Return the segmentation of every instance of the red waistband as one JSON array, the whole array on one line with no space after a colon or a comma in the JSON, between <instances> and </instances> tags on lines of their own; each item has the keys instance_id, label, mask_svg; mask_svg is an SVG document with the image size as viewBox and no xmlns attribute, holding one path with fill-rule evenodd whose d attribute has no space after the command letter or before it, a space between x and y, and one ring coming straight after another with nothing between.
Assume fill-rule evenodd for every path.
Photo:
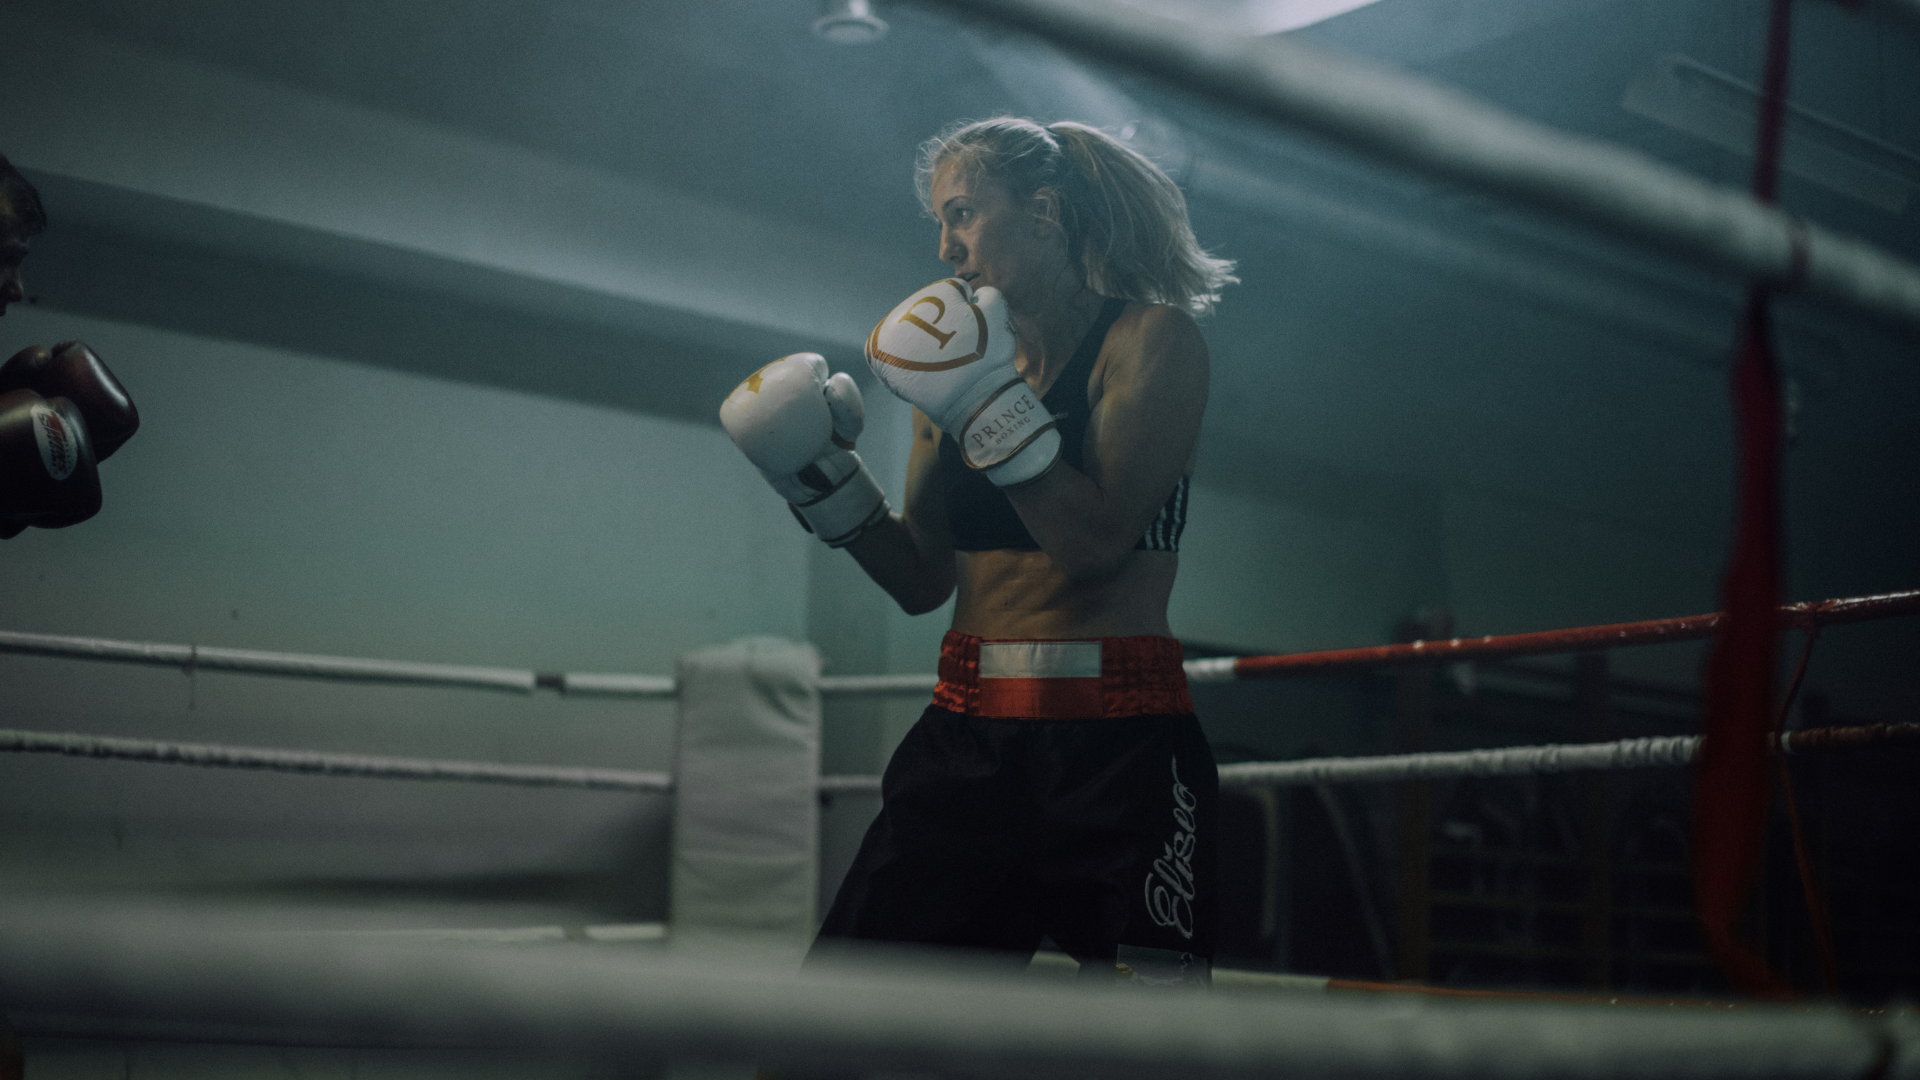
<instances>
[{"instance_id":1,"label":"red waistband","mask_svg":"<svg viewBox=\"0 0 1920 1080\"><path fill-rule=\"evenodd\" d=\"M1182 662L1184 653L1178 640L1157 635L1053 641L995 641L951 631L943 638L933 705L964 715L1027 719L1080 719L1194 713ZM987 675L982 676L981 645L993 646Z\"/></svg>"}]
</instances>

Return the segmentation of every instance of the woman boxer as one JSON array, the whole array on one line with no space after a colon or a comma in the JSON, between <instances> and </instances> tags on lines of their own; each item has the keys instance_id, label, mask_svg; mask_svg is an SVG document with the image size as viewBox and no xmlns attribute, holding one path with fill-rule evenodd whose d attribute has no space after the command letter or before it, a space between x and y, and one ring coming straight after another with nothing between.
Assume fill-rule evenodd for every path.
<instances>
[{"instance_id":1,"label":"woman boxer","mask_svg":"<svg viewBox=\"0 0 1920 1080\"><path fill-rule=\"evenodd\" d=\"M783 358L734 393L728 427L822 538L846 549L910 614L931 611L959 592L952 626L942 645L935 701L901 743L885 773L881 808L822 928L819 948L844 939L995 950L1025 958L1048 936L1092 972L1203 980L1212 947L1215 767L1190 702L1167 612L1208 379L1207 349L1192 316L1209 310L1232 267L1197 246L1178 187L1146 158L1090 126L1000 118L952 128L923 146L917 177L920 196L940 225L940 255L954 275L911 296L876 326L866 354L879 380L915 406L904 512L894 516L849 448L859 426L856 392L814 356ZM737 414L786 372L797 389L775 398L826 402L829 448L816 441L778 462Z\"/></svg>"}]
</instances>

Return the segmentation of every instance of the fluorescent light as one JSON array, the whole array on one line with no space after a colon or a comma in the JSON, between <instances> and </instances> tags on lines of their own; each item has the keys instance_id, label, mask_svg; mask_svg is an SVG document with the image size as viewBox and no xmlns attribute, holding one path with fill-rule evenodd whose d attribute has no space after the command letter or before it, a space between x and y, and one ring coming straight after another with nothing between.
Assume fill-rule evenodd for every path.
<instances>
[{"instance_id":1,"label":"fluorescent light","mask_svg":"<svg viewBox=\"0 0 1920 1080\"><path fill-rule=\"evenodd\" d=\"M812 32L817 36L832 43L842 45L864 45L878 40L887 33L888 24L873 13L870 0L828 0L822 6L822 14L812 25Z\"/></svg>"},{"instance_id":2,"label":"fluorescent light","mask_svg":"<svg viewBox=\"0 0 1920 1080\"><path fill-rule=\"evenodd\" d=\"M1378 0L1121 0L1131 6L1149 13L1181 21L1214 25L1251 36L1262 36L1301 28L1373 3Z\"/></svg>"},{"instance_id":3,"label":"fluorescent light","mask_svg":"<svg viewBox=\"0 0 1920 1080\"><path fill-rule=\"evenodd\" d=\"M1377 0L1249 0L1243 7L1249 32L1256 35L1265 35L1299 29L1377 2Z\"/></svg>"}]
</instances>

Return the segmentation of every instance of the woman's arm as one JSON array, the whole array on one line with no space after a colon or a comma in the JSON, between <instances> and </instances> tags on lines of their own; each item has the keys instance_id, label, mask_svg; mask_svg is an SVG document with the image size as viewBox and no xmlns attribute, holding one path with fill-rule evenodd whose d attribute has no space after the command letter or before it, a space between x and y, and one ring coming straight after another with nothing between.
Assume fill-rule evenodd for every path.
<instances>
[{"instance_id":1,"label":"woman's arm","mask_svg":"<svg viewBox=\"0 0 1920 1080\"><path fill-rule=\"evenodd\" d=\"M956 579L956 557L937 469L941 432L917 407L912 414L913 431L903 512L884 519L846 548L866 571L911 616L938 609L954 591Z\"/></svg>"},{"instance_id":2,"label":"woman's arm","mask_svg":"<svg viewBox=\"0 0 1920 1080\"><path fill-rule=\"evenodd\" d=\"M1082 471L1060 463L1036 482L1009 490L1007 494L1032 535L1069 581L1097 580L1116 572L1161 508L1191 460L1207 398L1209 360L1205 343L1191 316L1176 308L1157 304L1117 323L1106 347L1101 392L1090 418Z\"/></svg>"}]
</instances>

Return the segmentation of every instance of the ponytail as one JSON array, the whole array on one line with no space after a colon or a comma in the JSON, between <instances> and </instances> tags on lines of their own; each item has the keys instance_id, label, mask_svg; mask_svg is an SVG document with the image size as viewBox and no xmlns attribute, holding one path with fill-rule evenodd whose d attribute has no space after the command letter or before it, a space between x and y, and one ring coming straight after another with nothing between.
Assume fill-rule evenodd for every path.
<instances>
[{"instance_id":1,"label":"ponytail","mask_svg":"<svg viewBox=\"0 0 1920 1080\"><path fill-rule=\"evenodd\" d=\"M1235 282L1232 261L1209 256L1194 237L1183 195L1169 177L1146 157L1096 128L1067 120L1043 127L1029 120L1004 117L955 126L922 146L915 178L924 205L930 205L933 172L950 160L1004 183L1018 197L1050 191L1071 258L1078 263L1088 288L1101 295L1183 307L1199 315L1210 311L1224 285Z\"/></svg>"}]
</instances>

